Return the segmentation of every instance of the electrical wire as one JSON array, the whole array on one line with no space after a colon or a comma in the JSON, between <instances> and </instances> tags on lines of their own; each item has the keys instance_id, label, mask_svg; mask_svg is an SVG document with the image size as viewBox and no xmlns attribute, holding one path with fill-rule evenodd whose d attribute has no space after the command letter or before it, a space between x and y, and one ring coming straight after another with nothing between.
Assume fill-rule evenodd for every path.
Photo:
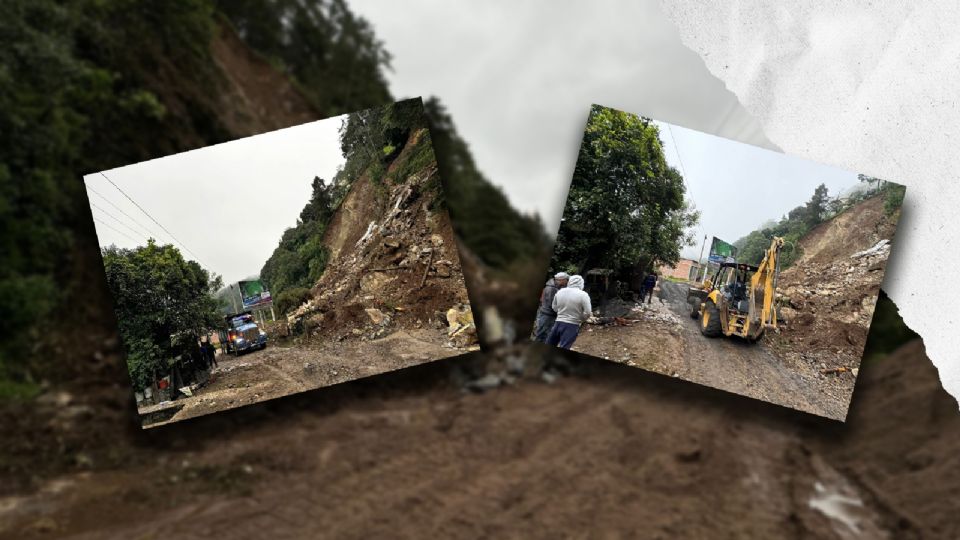
<instances>
[{"instance_id":1,"label":"electrical wire","mask_svg":"<svg viewBox=\"0 0 960 540\"><path fill-rule=\"evenodd\" d=\"M197 262L201 262L202 266L208 268L212 267L202 263L199 257L165 227L130 196L102 172L98 173L102 176L122 194L126 198L165 232L178 244L187 252L193 256Z\"/></svg>"},{"instance_id":2,"label":"electrical wire","mask_svg":"<svg viewBox=\"0 0 960 540\"><path fill-rule=\"evenodd\" d=\"M672 129L672 124L664 122L667 125L674 148L684 179L688 178L679 149L675 136ZM703 242L705 245L707 234L701 223L698 221L697 225L699 232L703 234L704 238ZM696 261L701 264L702 264L702 261Z\"/></svg>"},{"instance_id":3,"label":"electrical wire","mask_svg":"<svg viewBox=\"0 0 960 540\"><path fill-rule=\"evenodd\" d=\"M93 216L94 221L95 221L108 228L119 234L124 237L136 243L139 241L131 237L125 233L105 222L99 219L95 216Z\"/></svg>"},{"instance_id":4,"label":"electrical wire","mask_svg":"<svg viewBox=\"0 0 960 540\"><path fill-rule=\"evenodd\" d=\"M92 202L91 203L91 207L98 210L102 213L138 236L142 236L147 239L148 239L152 236L148 234L145 234L141 231L136 230L115 216L105 210L101 207Z\"/></svg>"},{"instance_id":5,"label":"electrical wire","mask_svg":"<svg viewBox=\"0 0 960 540\"><path fill-rule=\"evenodd\" d=\"M129 219L139 227L149 234L147 235L159 240L162 237L149 228L145 226L126 212L111 200L94 189L88 184L86 188ZM90 205L95 205L91 201Z\"/></svg>"}]
</instances>

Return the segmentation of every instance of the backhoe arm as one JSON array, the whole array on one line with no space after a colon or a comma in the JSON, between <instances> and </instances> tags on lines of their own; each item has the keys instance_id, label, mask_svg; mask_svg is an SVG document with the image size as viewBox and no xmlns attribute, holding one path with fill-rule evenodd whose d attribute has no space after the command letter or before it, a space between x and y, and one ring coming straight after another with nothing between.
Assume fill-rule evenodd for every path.
<instances>
[{"instance_id":1,"label":"backhoe arm","mask_svg":"<svg viewBox=\"0 0 960 540\"><path fill-rule=\"evenodd\" d=\"M777 319L774 306L777 282L780 270L780 254L784 241L782 237L774 237L757 270L751 279L751 311L758 309L760 326L777 328ZM762 303L757 304L762 297Z\"/></svg>"}]
</instances>

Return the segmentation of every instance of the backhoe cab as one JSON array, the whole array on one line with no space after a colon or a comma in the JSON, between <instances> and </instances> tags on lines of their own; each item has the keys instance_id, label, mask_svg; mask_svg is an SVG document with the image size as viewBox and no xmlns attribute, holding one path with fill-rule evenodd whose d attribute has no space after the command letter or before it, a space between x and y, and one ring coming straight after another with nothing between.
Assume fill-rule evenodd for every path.
<instances>
[{"instance_id":1,"label":"backhoe cab","mask_svg":"<svg viewBox=\"0 0 960 540\"><path fill-rule=\"evenodd\" d=\"M689 289L688 298L692 308L691 317L699 319L701 333L707 337L728 336L738 336L752 342L760 339L767 328L777 330L777 317L774 302L780 266L779 257L783 244L783 238L774 237L760 265L756 266L741 263L731 262L721 264L711 279L705 280L702 287Z\"/></svg>"}]
</instances>

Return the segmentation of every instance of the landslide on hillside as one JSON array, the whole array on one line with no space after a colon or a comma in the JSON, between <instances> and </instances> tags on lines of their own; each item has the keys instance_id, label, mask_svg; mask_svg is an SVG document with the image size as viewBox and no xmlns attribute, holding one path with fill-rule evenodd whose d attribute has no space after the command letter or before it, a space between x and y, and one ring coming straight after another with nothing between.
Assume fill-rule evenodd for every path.
<instances>
[{"instance_id":1,"label":"landslide on hillside","mask_svg":"<svg viewBox=\"0 0 960 540\"><path fill-rule=\"evenodd\" d=\"M892 240L899 217L899 210L889 216L884 210L884 197L876 196L860 203L813 229L798 242L803 253L792 266L781 273L778 288L781 299L781 316L785 321L780 334L768 337L776 351L792 360L809 363L816 371L836 374L826 379L840 386L842 391L851 392L864 348L890 249L890 243L878 246L879 242Z\"/></svg>"},{"instance_id":2,"label":"landslide on hillside","mask_svg":"<svg viewBox=\"0 0 960 540\"><path fill-rule=\"evenodd\" d=\"M364 339L375 339L400 330L442 329L447 327L447 311L453 308L468 314L469 302L451 224L445 209L439 200L439 177L428 130L424 128L411 132L403 149L380 178L371 178L369 169L354 181L324 233L323 244L329 249L330 259L323 274L312 289L312 298L287 317L291 325L306 331L312 341Z\"/></svg>"}]
</instances>

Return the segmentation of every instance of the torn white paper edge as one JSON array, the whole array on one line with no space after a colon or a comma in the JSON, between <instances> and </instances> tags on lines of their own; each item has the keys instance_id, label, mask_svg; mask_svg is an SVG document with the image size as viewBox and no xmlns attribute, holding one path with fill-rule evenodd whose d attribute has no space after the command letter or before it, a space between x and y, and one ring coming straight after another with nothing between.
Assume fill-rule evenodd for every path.
<instances>
[{"instance_id":1,"label":"torn white paper edge","mask_svg":"<svg viewBox=\"0 0 960 540\"><path fill-rule=\"evenodd\" d=\"M960 84L960 36L955 31L960 21L960 4L943 1L921 3L856 1L839 4L804 1L788 3L717 0L660 0L664 12L677 26L684 44L700 54L711 72L725 82L746 109L757 117L771 141L788 153L908 185L908 189L883 288L897 305L905 322L923 337L928 355L939 371L944 388L956 398L960 395L960 319L948 309L955 269L960 267L960 231L955 218L960 202L960 161L956 153L960 114L956 101Z\"/></svg>"}]
</instances>

